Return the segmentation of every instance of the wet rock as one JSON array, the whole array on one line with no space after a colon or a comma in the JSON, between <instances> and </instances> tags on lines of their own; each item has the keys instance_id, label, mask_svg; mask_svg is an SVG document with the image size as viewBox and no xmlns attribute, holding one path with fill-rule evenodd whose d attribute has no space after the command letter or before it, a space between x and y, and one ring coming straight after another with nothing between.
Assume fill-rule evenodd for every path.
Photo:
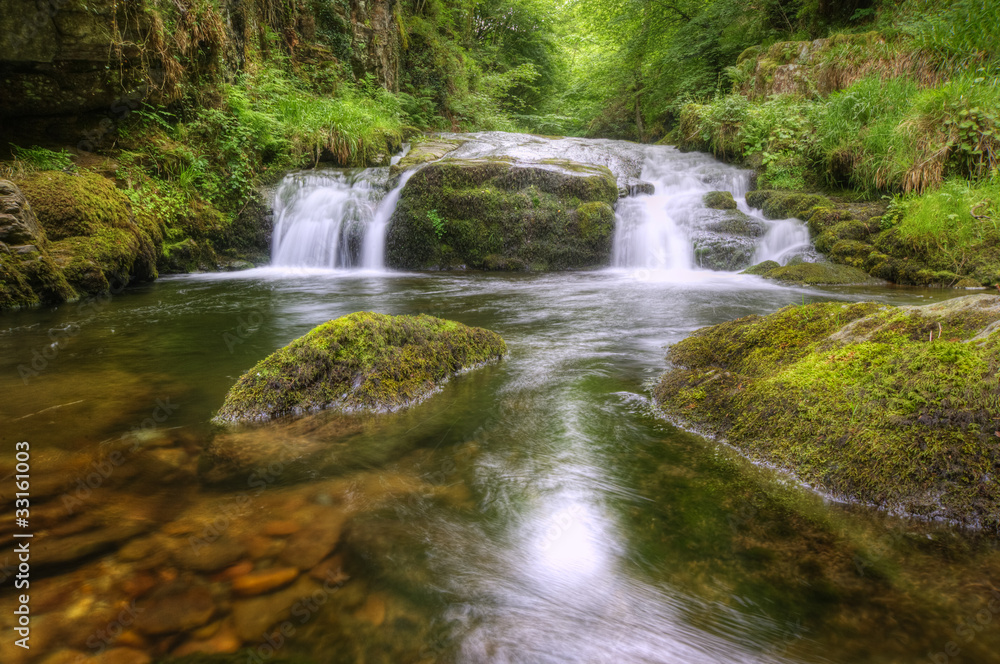
<instances>
[{"instance_id":1,"label":"wet rock","mask_svg":"<svg viewBox=\"0 0 1000 664\"><path fill-rule=\"evenodd\" d=\"M116 647L105 651L87 660L87 664L148 664L153 660L147 653L131 648Z\"/></svg>"},{"instance_id":2,"label":"wet rock","mask_svg":"<svg viewBox=\"0 0 1000 664\"><path fill-rule=\"evenodd\" d=\"M808 285L843 285L876 284L882 282L857 268L829 263L799 263L801 264L788 265L771 270L765 274L764 278L778 281Z\"/></svg>"},{"instance_id":3,"label":"wet rock","mask_svg":"<svg viewBox=\"0 0 1000 664\"><path fill-rule=\"evenodd\" d=\"M158 589L141 602L142 612L137 616L136 626L141 632L151 635L159 635L185 631L203 625L209 621L216 611L215 602L209 590L203 586L193 585L188 581L179 579Z\"/></svg>"},{"instance_id":4,"label":"wet rock","mask_svg":"<svg viewBox=\"0 0 1000 664\"><path fill-rule=\"evenodd\" d=\"M152 527L151 523L124 523L112 525L102 526L86 532L65 537L50 537L40 538L33 544L31 561L34 565L43 566L70 563L101 552L110 551L120 543Z\"/></svg>"},{"instance_id":5,"label":"wet rock","mask_svg":"<svg viewBox=\"0 0 1000 664\"><path fill-rule=\"evenodd\" d=\"M476 269L512 269L515 264L534 270L551 270L604 265L610 257L614 223L613 205L618 199L618 183L609 168L554 158L522 163L506 156L486 159L447 159L431 164L413 175L402 190L400 201L391 221L387 238L387 265L412 269L447 268L463 265Z\"/></svg>"},{"instance_id":6,"label":"wet rock","mask_svg":"<svg viewBox=\"0 0 1000 664\"><path fill-rule=\"evenodd\" d=\"M760 276L764 275L773 270L780 267L780 264L772 260L767 260L752 266L742 271L741 274Z\"/></svg>"},{"instance_id":7,"label":"wet rock","mask_svg":"<svg viewBox=\"0 0 1000 664\"><path fill-rule=\"evenodd\" d=\"M751 262L756 249L756 243L749 238L727 235L705 231L696 231L691 233L691 238L694 251L695 263L700 267L713 270L730 271L738 270L747 267Z\"/></svg>"},{"instance_id":8,"label":"wet rock","mask_svg":"<svg viewBox=\"0 0 1000 664\"><path fill-rule=\"evenodd\" d=\"M355 613L355 617L361 620L367 621L376 627L381 626L385 620L386 614L386 602L383 596L377 592L369 595L365 602Z\"/></svg>"},{"instance_id":9,"label":"wet rock","mask_svg":"<svg viewBox=\"0 0 1000 664\"><path fill-rule=\"evenodd\" d=\"M0 179L0 276L0 310L36 305L40 302L59 302L76 299L77 295L49 254L47 237L24 193L12 182Z\"/></svg>"},{"instance_id":10,"label":"wet rock","mask_svg":"<svg viewBox=\"0 0 1000 664\"><path fill-rule=\"evenodd\" d=\"M231 620L226 620L210 635L197 637L185 642L171 653L174 657L181 657L194 654L228 654L237 652L243 644Z\"/></svg>"},{"instance_id":11,"label":"wet rock","mask_svg":"<svg viewBox=\"0 0 1000 664\"><path fill-rule=\"evenodd\" d=\"M282 562L302 570L309 570L330 554L336 546L341 536L345 518L341 516L332 518L320 526L301 531L290 537L280 557Z\"/></svg>"},{"instance_id":12,"label":"wet rock","mask_svg":"<svg viewBox=\"0 0 1000 664\"><path fill-rule=\"evenodd\" d=\"M190 538L187 544L177 549L173 554L173 559L179 567L191 570L205 572L213 572L233 564L248 553L246 547L235 539L227 535L223 535L212 542L201 538Z\"/></svg>"},{"instance_id":13,"label":"wet rock","mask_svg":"<svg viewBox=\"0 0 1000 664\"><path fill-rule=\"evenodd\" d=\"M643 195L651 195L655 193L655 185L652 183L632 178L625 178L623 182L619 181L619 197L623 197Z\"/></svg>"},{"instance_id":14,"label":"wet rock","mask_svg":"<svg viewBox=\"0 0 1000 664\"><path fill-rule=\"evenodd\" d=\"M829 208L834 207L832 202L826 197L816 194L770 190L757 190L748 193L746 197L749 207L761 209L765 219L779 219L796 218L807 220L814 208Z\"/></svg>"},{"instance_id":15,"label":"wet rock","mask_svg":"<svg viewBox=\"0 0 1000 664\"><path fill-rule=\"evenodd\" d=\"M285 536L293 534L301 530L301 525L295 521L291 520L283 520L279 521L271 521L266 523L262 529L262 533L269 536Z\"/></svg>"},{"instance_id":16,"label":"wet rock","mask_svg":"<svg viewBox=\"0 0 1000 664\"><path fill-rule=\"evenodd\" d=\"M62 649L46 656L40 660L40 664L83 664L87 661L88 655L84 652L80 650L70 649ZM4 657L4 662L12 661Z\"/></svg>"},{"instance_id":17,"label":"wet rock","mask_svg":"<svg viewBox=\"0 0 1000 664\"><path fill-rule=\"evenodd\" d=\"M301 577L291 586L273 593L249 599L234 601L232 615L237 636L243 641L255 642L262 639L269 627L288 618L296 602L311 595L314 591L321 590L320 585L307 577Z\"/></svg>"},{"instance_id":18,"label":"wet rock","mask_svg":"<svg viewBox=\"0 0 1000 664\"><path fill-rule=\"evenodd\" d=\"M228 394L214 421L222 423L263 422L277 417L332 408L341 411L391 412L405 408L430 395L437 386L460 371L502 359L507 352L505 343L496 333L428 316L392 316L370 313L356 313L325 323L266 358L242 376ZM214 445L206 453L210 458L220 456Z\"/></svg>"},{"instance_id":19,"label":"wet rock","mask_svg":"<svg viewBox=\"0 0 1000 664\"><path fill-rule=\"evenodd\" d=\"M462 145L466 141L459 139L449 139L429 138L415 143L405 157L397 164L392 167L390 172L394 175L405 170L441 159Z\"/></svg>"},{"instance_id":20,"label":"wet rock","mask_svg":"<svg viewBox=\"0 0 1000 664\"><path fill-rule=\"evenodd\" d=\"M731 192L725 191L714 191L706 193L703 197L703 203L708 208L718 210L736 210L737 206L736 202Z\"/></svg>"},{"instance_id":21,"label":"wet rock","mask_svg":"<svg viewBox=\"0 0 1000 664\"><path fill-rule=\"evenodd\" d=\"M257 572L253 572L233 579L231 586L233 591L238 595L245 596L259 595L287 585L296 579L300 571L294 567L262 570Z\"/></svg>"},{"instance_id":22,"label":"wet rock","mask_svg":"<svg viewBox=\"0 0 1000 664\"><path fill-rule=\"evenodd\" d=\"M766 224L762 221L749 216L737 210L727 210L721 211L711 210L704 213L699 220L699 228L703 230L721 234L752 238L759 238L765 235L767 228Z\"/></svg>"}]
</instances>

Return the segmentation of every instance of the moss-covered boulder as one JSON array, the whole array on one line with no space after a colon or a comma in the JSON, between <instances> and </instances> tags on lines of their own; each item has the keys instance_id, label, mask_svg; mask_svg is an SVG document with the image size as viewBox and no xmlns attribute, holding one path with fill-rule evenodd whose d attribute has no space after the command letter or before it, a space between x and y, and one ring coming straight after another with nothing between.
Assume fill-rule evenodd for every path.
<instances>
[{"instance_id":1,"label":"moss-covered boulder","mask_svg":"<svg viewBox=\"0 0 1000 664\"><path fill-rule=\"evenodd\" d=\"M214 421L222 423L261 422L278 417L328 409L344 412L392 412L409 406L423 399L456 373L503 358L507 351L503 339L494 332L428 316L392 316L374 313L359 312L325 323L264 359L243 375L229 392Z\"/></svg>"},{"instance_id":2,"label":"moss-covered boulder","mask_svg":"<svg viewBox=\"0 0 1000 664\"><path fill-rule=\"evenodd\" d=\"M719 210L736 210L737 206L736 202L731 192L725 191L714 191L706 193L703 197L703 203L707 208Z\"/></svg>"},{"instance_id":3,"label":"moss-covered boulder","mask_svg":"<svg viewBox=\"0 0 1000 664\"><path fill-rule=\"evenodd\" d=\"M54 262L49 253L49 244L44 228L40 225L32 208L21 190L11 181L0 180L0 310L32 306L43 302L56 303L75 299L77 294L67 281L62 271Z\"/></svg>"},{"instance_id":4,"label":"moss-covered boulder","mask_svg":"<svg viewBox=\"0 0 1000 664\"><path fill-rule=\"evenodd\" d=\"M613 206L619 196L616 179L608 168L554 159L535 163L515 163L507 159L445 160L432 163L413 175L404 188L390 225L387 241L387 264L393 267L412 269L445 268L464 266L479 269L550 270L604 265L609 261L615 220Z\"/></svg>"},{"instance_id":5,"label":"moss-covered boulder","mask_svg":"<svg viewBox=\"0 0 1000 664\"><path fill-rule=\"evenodd\" d=\"M767 219L778 219L797 218L805 220L809 218L814 208L831 208L835 205L826 196L797 192L791 192L772 190L756 190L748 193L746 198L748 205L754 208L761 209L763 216Z\"/></svg>"},{"instance_id":6,"label":"moss-covered boulder","mask_svg":"<svg viewBox=\"0 0 1000 664\"><path fill-rule=\"evenodd\" d=\"M1000 296L980 294L920 307L894 307L873 303L845 304L837 302L784 308L771 316L751 316L698 331L668 351L670 367L654 390L655 401L672 418L726 439L751 457L794 471L803 480L833 493L916 514L954 519L1000 533L1000 414L995 407L1000 388Z\"/></svg>"},{"instance_id":7,"label":"moss-covered boulder","mask_svg":"<svg viewBox=\"0 0 1000 664\"><path fill-rule=\"evenodd\" d=\"M82 170L76 173L56 171L42 171L31 174L18 183L32 207L49 241L48 245L53 261L63 272L69 283L81 293L97 293L109 291L111 283L124 284L133 281L145 281L157 278L156 261L162 236L155 220L145 216L138 218L133 215L129 201L110 180L92 172Z\"/></svg>"},{"instance_id":8,"label":"moss-covered boulder","mask_svg":"<svg viewBox=\"0 0 1000 664\"><path fill-rule=\"evenodd\" d=\"M761 275L765 278L788 283L807 285L853 285L882 283L878 279L874 278L864 271L854 267L829 263L808 263L805 262L787 265L772 269Z\"/></svg>"},{"instance_id":9,"label":"moss-covered boulder","mask_svg":"<svg viewBox=\"0 0 1000 664\"><path fill-rule=\"evenodd\" d=\"M767 260L752 266L742 271L741 274L761 276L782 266L774 260Z\"/></svg>"},{"instance_id":10,"label":"moss-covered boulder","mask_svg":"<svg viewBox=\"0 0 1000 664\"><path fill-rule=\"evenodd\" d=\"M742 269L751 264L756 247L756 243L749 238L702 231L695 231L690 234L693 249L695 264L699 267L719 271L733 271Z\"/></svg>"}]
</instances>

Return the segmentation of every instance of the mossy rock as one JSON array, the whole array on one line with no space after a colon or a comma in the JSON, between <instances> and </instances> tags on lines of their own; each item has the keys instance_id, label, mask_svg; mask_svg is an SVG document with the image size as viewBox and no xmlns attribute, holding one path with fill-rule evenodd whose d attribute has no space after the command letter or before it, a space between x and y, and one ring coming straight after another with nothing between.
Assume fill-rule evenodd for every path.
<instances>
[{"instance_id":1,"label":"mossy rock","mask_svg":"<svg viewBox=\"0 0 1000 664\"><path fill-rule=\"evenodd\" d=\"M737 204L731 192L725 191L713 191L706 193L703 197L703 203L708 208L718 210L737 210Z\"/></svg>"},{"instance_id":2,"label":"mossy rock","mask_svg":"<svg viewBox=\"0 0 1000 664\"><path fill-rule=\"evenodd\" d=\"M773 270L774 270L782 266L774 260L767 260L752 266L742 271L741 274L758 276L762 276Z\"/></svg>"},{"instance_id":3,"label":"mossy rock","mask_svg":"<svg viewBox=\"0 0 1000 664\"><path fill-rule=\"evenodd\" d=\"M873 303L847 304L836 302L787 307L769 316L751 316L697 331L668 351L669 368L654 391L655 401L670 417L724 439L752 458L789 469L806 482L834 494L914 514L952 519L1000 534L1000 441L995 401L1000 389L1000 296L979 294L919 307L894 307Z\"/></svg>"},{"instance_id":4,"label":"mossy rock","mask_svg":"<svg viewBox=\"0 0 1000 664\"><path fill-rule=\"evenodd\" d=\"M859 268L863 268L872 252L876 251L872 245L855 240L840 240L831 248L829 253L832 260L841 264Z\"/></svg>"},{"instance_id":5,"label":"mossy rock","mask_svg":"<svg viewBox=\"0 0 1000 664\"><path fill-rule=\"evenodd\" d=\"M242 376L228 394L214 421L221 423L262 422L279 417L333 408L342 412L392 412L409 406L421 400L458 372L502 359L507 351L504 340L494 332L428 316L392 316L375 313L359 312L325 323L264 359Z\"/></svg>"},{"instance_id":6,"label":"mossy rock","mask_svg":"<svg viewBox=\"0 0 1000 664\"><path fill-rule=\"evenodd\" d=\"M702 229L717 233L750 238L759 238L765 236L767 229L766 224L760 220L749 216L738 210L731 210L719 211L711 210L700 220Z\"/></svg>"},{"instance_id":7,"label":"mossy rock","mask_svg":"<svg viewBox=\"0 0 1000 664\"><path fill-rule=\"evenodd\" d=\"M134 225L127 198L115 187L113 182L93 172L81 171L72 174L60 171L41 171L30 175L18 182L50 240L58 240L76 236L91 235L106 228L128 228Z\"/></svg>"},{"instance_id":8,"label":"mossy rock","mask_svg":"<svg viewBox=\"0 0 1000 664\"><path fill-rule=\"evenodd\" d=\"M392 167L391 172L394 175L402 171L431 162L439 160L465 143L466 141L457 139L426 138L415 143L405 157Z\"/></svg>"},{"instance_id":9,"label":"mossy rock","mask_svg":"<svg viewBox=\"0 0 1000 664\"><path fill-rule=\"evenodd\" d=\"M809 219L814 208L831 208L835 205L826 197L816 194L770 190L755 190L747 194L746 198L747 202L751 207L761 209L765 219L783 219L790 218Z\"/></svg>"},{"instance_id":10,"label":"mossy rock","mask_svg":"<svg viewBox=\"0 0 1000 664\"><path fill-rule=\"evenodd\" d=\"M207 241L198 242L189 237L179 242L164 244L158 265L161 271L169 274L188 273L200 271L210 271L216 269L218 262L218 258L215 252Z\"/></svg>"},{"instance_id":11,"label":"mossy rock","mask_svg":"<svg viewBox=\"0 0 1000 664\"><path fill-rule=\"evenodd\" d=\"M390 223L387 240L387 265L407 269L449 268L462 266L479 269L508 269L519 265L531 270L551 270L605 265L609 260L615 220L613 206L619 196L616 179L606 167L551 159L541 163L515 163L505 159L459 160L447 159L427 166L412 176L401 193L400 201Z\"/></svg>"},{"instance_id":12,"label":"mossy rock","mask_svg":"<svg viewBox=\"0 0 1000 664\"><path fill-rule=\"evenodd\" d=\"M48 251L54 264L64 273L69 285L83 293L108 292L112 281L116 284L153 280L158 276L156 262L162 237L162 226L148 214L141 216L141 223L133 216L129 200L115 186L112 181L93 172L82 170L75 173L44 171L31 174L19 182L48 239ZM48 281L56 291L67 292L53 275Z\"/></svg>"},{"instance_id":13,"label":"mossy rock","mask_svg":"<svg viewBox=\"0 0 1000 664\"><path fill-rule=\"evenodd\" d=\"M746 237L727 235L709 232L699 231L691 234L695 263L699 267L719 271L736 271L747 267L751 262L756 249L756 243Z\"/></svg>"},{"instance_id":14,"label":"mossy rock","mask_svg":"<svg viewBox=\"0 0 1000 664\"><path fill-rule=\"evenodd\" d=\"M854 285L879 283L879 281L860 269L853 267L828 263L799 263L773 269L763 275L765 278L783 282L807 285Z\"/></svg>"}]
</instances>

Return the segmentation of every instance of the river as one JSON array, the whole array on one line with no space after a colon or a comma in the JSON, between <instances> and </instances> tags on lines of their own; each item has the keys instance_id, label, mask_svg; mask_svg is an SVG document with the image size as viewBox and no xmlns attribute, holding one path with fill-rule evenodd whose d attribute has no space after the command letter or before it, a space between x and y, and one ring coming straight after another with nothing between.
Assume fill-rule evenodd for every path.
<instances>
[{"instance_id":1,"label":"river","mask_svg":"<svg viewBox=\"0 0 1000 664\"><path fill-rule=\"evenodd\" d=\"M11 646L16 597L8 579L0 597L3 662L70 661L146 661L198 651L239 652L213 661L545 663L776 662L1000 662L1000 556L992 540L942 524L902 518L824 497L783 472L751 464L725 445L671 426L650 409L647 387L664 369L664 348L702 326L826 299L924 304L959 292L894 288L796 288L734 273L697 269L688 250L668 246L606 269L548 274L404 273L309 265L261 268L241 273L174 276L79 304L9 313L0 318L0 418L5 451L18 439L31 443L33 548L31 575L32 648L29 654ZM438 316L500 332L511 351L506 362L457 377L431 398L407 411L350 422L330 412L234 434L208 424L235 379L264 356L326 321L359 310ZM269 460L238 473L213 474L199 458L206 445L272 450ZM0 563L9 566L15 541L3 530ZM801 243L795 227L787 241L760 251L785 252ZM5 519L13 518L11 478L3 480ZM668 240L684 230L684 215L673 215ZM700 154L681 171L715 162ZM3 474L13 473L13 454L4 454ZM352 260L334 251L316 260Z\"/></svg>"}]
</instances>

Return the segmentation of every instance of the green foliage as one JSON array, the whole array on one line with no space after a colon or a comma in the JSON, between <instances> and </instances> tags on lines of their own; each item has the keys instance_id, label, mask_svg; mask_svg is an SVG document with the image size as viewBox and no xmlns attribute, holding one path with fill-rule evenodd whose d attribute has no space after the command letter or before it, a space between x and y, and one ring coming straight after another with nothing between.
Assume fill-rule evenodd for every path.
<instances>
[{"instance_id":1,"label":"green foliage","mask_svg":"<svg viewBox=\"0 0 1000 664\"><path fill-rule=\"evenodd\" d=\"M442 239L445 231L445 220L440 215L436 209L434 209L427 212L427 217L431 222L433 230L439 241Z\"/></svg>"},{"instance_id":2,"label":"green foliage","mask_svg":"<svg viewBox=\"0 0 1000 664\"><path fill-rule=\"evenodd\" d=\"M66 150L54 151L37 146L26 148L11 144L15 159L23 162L25 171L37 170L41 171L50 170L62 170L74 167L71 154Z\"/></svg>"},{"instance_id":3,"label":"green foliage","mask_svg":"<svg viewBox=\"0 0 1000 664\"><path fill-rule=\"evenodd\" d=\"M939 189L920 196L913 194L898 198L894 201L902 216L895 226L902 240L921 252L938 258L937 262L957 273L963 273L969 262L983 256L996 256L1000 241L1000 173L995 171L989 179L977 184L955 177L948 179Z\"/></svg>"}]
</instances>

